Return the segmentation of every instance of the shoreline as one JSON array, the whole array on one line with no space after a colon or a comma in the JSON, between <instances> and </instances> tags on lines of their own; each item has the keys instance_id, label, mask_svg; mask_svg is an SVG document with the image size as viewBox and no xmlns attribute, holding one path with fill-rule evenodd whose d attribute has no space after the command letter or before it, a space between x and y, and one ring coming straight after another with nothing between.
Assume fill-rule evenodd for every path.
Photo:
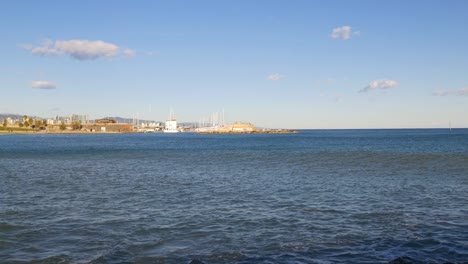
<instances>
[{"instance_id":1,"label":"shoreline","mask_svg":"<svg viewBox=\"0 0 468 264\"><path fill-rule=\"evenodd\" d=\"M160 133L165 134L161 131L157 132L104 132L98 131L94 132L84 131L26 131L14 130L10 131L4 130L0 130L0 135L61 135L59 134L68 135L72 134L77 135L90 135L97 134L101 135L106 134L112 135L119 134L158 134ZM205 132L197 132L193 131L179 132L180 133L191 133L203 135L204 134L220 135L224 134L229 135L234 135L257 134L291 134L300 133L300 130L271 130L267 131L261 131L239 132L232 131L224 132L217 131Z\"/></svg>"},{"instance_id":2,"label":"shoreline","mask_svg":"<svg viewBox=\"0 0 468 264\"><path fill-rule=\"evenodd\" d=\"M79 131L64 131L66 132L60 131L61 132L53 131L49 131L45 132L41 131L18 131L12 130L14 131L8 131L0 130L0 135L17 134L23 134L27 135L32 134L36 135L43 134L43 135L48 134L126 134L141 133L139 132L97 132Z\"/></svg>"},{"instance_id":3,"label":"shoreline","mask_svg":"<svg viewBox=\"0 0 468 264\"><path fill-rule=\"evenodd\" d=\"M245 134L293 134L301 132L298 130L258 130L256 131L214 131L198 132L195 133L199 134Z\"/></svg>"}]
</instances>

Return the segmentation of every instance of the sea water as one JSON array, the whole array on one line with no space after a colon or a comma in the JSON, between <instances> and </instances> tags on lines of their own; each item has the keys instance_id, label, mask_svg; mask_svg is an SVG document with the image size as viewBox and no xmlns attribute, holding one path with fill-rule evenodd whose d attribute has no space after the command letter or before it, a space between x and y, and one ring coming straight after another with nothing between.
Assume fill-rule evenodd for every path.
<instances>
[{"instance_id":1,"label":"sea water","mask_svg":"<svg viewBox=\"0 0 468 264\"><path fill-rule=\"evenodd\" d=\"M468 261L468 129L441 130L313 130L281 135L201 135L189 133L166 134L32 135L0 135L0 263L188 263L195 259L207 263L385 263L404 255L416 261L441 263Z\"/></svg>"}]
</instances>

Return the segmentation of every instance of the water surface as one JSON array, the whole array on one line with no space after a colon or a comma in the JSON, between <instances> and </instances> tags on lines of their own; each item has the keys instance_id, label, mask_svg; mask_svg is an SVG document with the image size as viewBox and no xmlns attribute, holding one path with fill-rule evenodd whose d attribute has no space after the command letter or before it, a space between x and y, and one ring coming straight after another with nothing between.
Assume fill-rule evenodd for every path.
<instances>
[{"instance_id":1,"label":"water surface","mask_svg":"<svg viewBox=\"0 0 468 264\"><path fill-rule=\"evenodd\" d=\"M416 260L429 262L466 261L468 256L468 131L460 129L450 133L446 130L316 130L284 135L201 135L186 133L172 134L56 135L0 135L0 262L89 263L187 263L194 259L209 263L384 263L401 256L408 256Z\"/></svg>"}]
</instances>

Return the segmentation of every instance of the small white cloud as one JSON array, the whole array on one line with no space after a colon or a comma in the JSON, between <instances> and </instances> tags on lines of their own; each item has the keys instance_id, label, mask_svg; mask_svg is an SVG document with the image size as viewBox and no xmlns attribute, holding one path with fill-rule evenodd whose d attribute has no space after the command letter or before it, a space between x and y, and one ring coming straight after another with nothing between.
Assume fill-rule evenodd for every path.
<instances>
[{"instance_id":1,"label":"small white cloud","mask_svg":"<svg viewBox=\"0 0 468 264\"><path fill-rule=\"evenodd\" d=\"M115 57L122 53L126 57L131 57L136 53L132 50L126 49L121 52L121 48L114 44L98 40L97 41L81 40L58 40L54 41L46 40L39 46L35 47L31 45L22 45L23 48L30 50L33 55L58 55L56 56L68 55L74 59L83 60L92 60L104 57L105 58Z\"/></svg>"},{"instance_id":2,"label":"small white cloud","mask_svg":"<svg viewBox=\"0 0 468 264\"><path fill-rule=\"evenodd\" d=\"M36 81L32 82L32 88L41 89L57 89L57 85L52 82L48 81Z\"/></svg>"},{"instance_id":3,"label":"small white cloud","mask_svg":"<svg viewBox=\"0 0 468 264\"><path fill-rule=\"evenodd\" d=\"M54 47L54 43L50 40L44 40L41 45L42 46L34 47L35 46L29 44L23 45L23 49L24 48L32 51L30 52L35 55L59 55L59 54L58 50Z\"/></svg>"},{"instance_id":4,"label":"small white cloud","mask_svg":"<svg viewBox=\"0 0 468 264\"><path fill-rule=\"evenodd\" d=\"M358 31L352 32L352 27L350 26L341 26L343 27L334 28L332 31L331 35L330 35L332 39L346 40L350 39L352 35L359 36L361 33Z\"/></svg>"},{"instance_id":5,"label":"small white cloud","mask_svg":"<svg viewBox=\"0 0 468 264\"><path fill-rule=\"evenodd\" d=\"M440 90L433 92L432 95L435 96L446 96L450 94L450 92L445 90Z\"/></svg>"},{"instance_id":6,"label":"small white cloud","mask_svg":"<svg viewBox=\"0 0 468 264\"><path fill-rule=\"evenodd\" d=\"M365 87L358 92L367 92L373 90L379 89L384 90L389 89L395 87L399 85L399 83L393 80L375 80Z\"/></svg>"},{"instance_id":7,"label":"small white cloud","mask_svg":"<svg viewBox=\"0 0 468 264\"><path fill-rule=\"evenodd\" d=\"M468 87L466 88L464 88L457 91L457 95L462 96L468 96Z\"/></svg>"},{"instance_id":8,"label":"small white cloud","mask_svg":"<svg viewBox=\"0 0 468 264\"><path fill-rule=\"evenodd\" d=\"M123 53L126 59L127 58L131 58L135 56L136 52L130 49L125 49L123 52Z\"/></svg>"},{"instance_id":9,"label":"small white cloud","mask_svg":"<svg viewBox=\"0 0 468 264\"><path fill-rule=\"evenodd\" d=\"M113 57L117 55L119 51L119 46L101 41L74 40L69 40L67 41L56 41L55 46L58 51L69 55L76 59L83 60L92 59L96 59L100 57Z\"/></svg>"},{"instance_id":10,"label":"small white cloud","mask_svg":"<svg viewBox=\"0 0 468 264\"><path fill-rule=\"evenodd\" d=\"M284 78L284 76L277 73L276 74L272 74L268 75L267 79L271 81L277 81L283 78Z\"/></svg>"}]
</instances>

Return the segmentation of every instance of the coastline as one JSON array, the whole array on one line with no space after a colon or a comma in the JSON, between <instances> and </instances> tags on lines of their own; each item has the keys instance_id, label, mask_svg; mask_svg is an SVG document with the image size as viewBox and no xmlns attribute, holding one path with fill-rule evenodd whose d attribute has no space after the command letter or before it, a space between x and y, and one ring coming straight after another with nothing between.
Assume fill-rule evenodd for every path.
<instances>
[{"instance_id":1,"label":"coastline","mask_svg":"<svg viewBox=\"0 0 468 264\"><path fill-rule=\"evenodd\" d=\"M292 134L299 133L299 130L285 130L280 129L276 130L265 130L245 131L213 131L195 132L198 134Z\"/></svg>"},{"instance_id":2,"label":"coastline","mask_svg":"<svg viewBox=\"0 0 468 264\"><path fill-rule=\"evenodd\" d=\"M47 132L39 131L4 131L0 131L0 135L44 135L67 134L85 135L104 134L148 134L147 132L103 132L97 131L99 132L79 131L45 131ZM234 131L224 132L215 131L209 132L192 132L194 131L182 132L183 133L193 133L202 135L205 134L210 134L214 135L216 134L220 135L225 134L234 135L257 134L292 134L299 133L299 130L291 130L289 131L262 131L240 132L232 132ZM162 133L164 132L151 132L150 134Z\"/></svg>"},{"instance_id":3,"label":"coastline","mask_svg":"<svg viewBox=\"0 0 468 264\"><path fill-rule=\"evenodd\" d=\"M0 134L2 135L15 134L22 134L27 135L31 134L35 135L40 134L124 134L137 133L141 133L139 132L99 132L79 131L29 131L11 130L13 131L0 130Z\"/></svg>"}]
</instances>

